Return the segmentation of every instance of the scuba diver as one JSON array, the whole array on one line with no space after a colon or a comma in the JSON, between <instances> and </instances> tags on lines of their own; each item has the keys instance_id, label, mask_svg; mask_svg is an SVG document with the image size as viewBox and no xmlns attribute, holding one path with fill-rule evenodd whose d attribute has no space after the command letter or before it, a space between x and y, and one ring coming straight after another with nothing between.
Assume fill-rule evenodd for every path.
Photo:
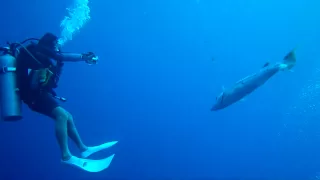
<instances>
[{"instance_id":1,"label":"scuba diver","mask_svg":"<svg viewBox=\"0 0 320 180\"><path fill-rule=\"evenodd\" d=\"M46 33L42 38L38 39L32 38L19 43L10 43L8 47L0 48L0 67L2 68L0 74L0 94L1 116L2 120L7 121L16 121L23 118L21 111L21 101L23 101L31 110L52 118L55 122L55 132L57 140L61 153L61 161L66 164L72 165L88 172L98 172L108 168L114 156L114 154L104 159L97 160L85 159L92 154L115 145L117 141L108 142L98 146L89 147L84 144L81 139L74 123L72 115L60 105L59 101L66 102L65 98L57 96L54 90L58 86L58 82L65 62L84 62L88 64L97 64L98 58L93 52L83 53L66 53L61 51L58 42L58 37L51 33ZM72 155L68 147L68 137L74 142L81 152L81 158ZM23 45L27 42L31 42L27 45Z\"/></svg>"}]
</instances>

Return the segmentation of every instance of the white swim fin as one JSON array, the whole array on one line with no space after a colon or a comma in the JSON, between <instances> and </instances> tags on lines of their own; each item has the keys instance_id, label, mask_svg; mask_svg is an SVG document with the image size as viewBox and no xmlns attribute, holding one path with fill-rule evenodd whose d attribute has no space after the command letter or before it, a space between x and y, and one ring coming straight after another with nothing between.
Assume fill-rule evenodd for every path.
<instances>
[{"instance_id":1,"label":"white swim fin","mask_svg":"<svg viewBox=\"0 0 320 180\"><path fill-rule=\"evenodd\" d=\"M111 147L117 143L119 141L113 141L109 142L102 144L98 146L88 147L89 148L85 151L81 153L81 157L84 158L86 158L95 153L108 148Z\"/></svg>"},{"instance_id":2,"label":"white swim fin","mask_svg":"<svg viewBox=\"0 0 320 180\"><path fill-rule=\"evenodd\" d=\"M73 156L68 160L67 161L63 161L61 162L81 169L88 172L99 172L104 170L108 168L110 165L115 154L112 155L104 159L97 160L85 159L80 158Z\"/></svg>"}]
</instances>

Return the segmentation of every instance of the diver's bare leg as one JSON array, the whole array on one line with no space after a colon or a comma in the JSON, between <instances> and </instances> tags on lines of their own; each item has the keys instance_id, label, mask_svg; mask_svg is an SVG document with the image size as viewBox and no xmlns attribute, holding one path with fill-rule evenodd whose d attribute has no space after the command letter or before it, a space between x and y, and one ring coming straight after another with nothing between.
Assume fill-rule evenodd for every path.
<instances>
[{"instance_id":1,"label":"diver's bare leg","mask_svg":"<svg viewBox=\"0 0 320 180\"><path fill-rule=\"evenodd\" d=\"M84 144L81 139L79 134L74 123L72 115L69 112L69 116L67 124L68 132L68 134L69 136L80 150L82 152L88 149L89 148L85 145Z\"/></svg>"},{"instance_id":2,"label":"diver's bare leg","mask_svg":"<svg viewBox=\"0 0 320 180\"><path fill-rule=\"evenodd\" d=\"M70 159L72 155L71 154L68 147L68 137L67 124L69 116L69 115L62 107L58 107L53 110L52 115L55 121L55 132L58 144L59 144L62 156L62 160L64 160L65 161Z\"/></svg>"}]
</instances>

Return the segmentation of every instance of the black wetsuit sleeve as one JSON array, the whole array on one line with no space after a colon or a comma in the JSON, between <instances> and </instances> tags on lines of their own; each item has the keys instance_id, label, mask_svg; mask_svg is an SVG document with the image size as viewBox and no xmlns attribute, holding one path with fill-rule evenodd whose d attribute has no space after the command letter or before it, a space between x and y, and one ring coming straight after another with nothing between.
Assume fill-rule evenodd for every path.
<instances>
[{"instance_id":1,"label":"black wetsuit sleeve","mask_svg":"<svg viewBox=\"0 0 320 180\"><path fill-rule=\"evenodd\" d=\"M70 53L62 52L58 52L56 55L56 59L58 59L63 62L77 62L84 61L83 57L82 59L83 55L80 53Z\"/></svg>"}]
</instances>

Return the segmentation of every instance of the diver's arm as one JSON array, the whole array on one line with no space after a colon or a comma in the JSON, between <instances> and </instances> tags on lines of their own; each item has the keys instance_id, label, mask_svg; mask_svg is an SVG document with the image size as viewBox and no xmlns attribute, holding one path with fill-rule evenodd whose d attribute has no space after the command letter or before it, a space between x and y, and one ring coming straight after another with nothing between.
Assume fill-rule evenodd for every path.
<instances>
[{"instance_id":1,"label":"diver's arm","mask_svg":"<svg viewBox=\"0 0 320 180\"><path fill-rule=\"evenodd\" d=\"M57 58L64 62L77 62L84 61L89 64L96 64L98 59L98 58L95 54L91 52L85 53L72 53L61 52L57 53Z\"/></svg>"},{"instance_id":2,"label":"diver's arm","mask_svg":"<svg viewBox=\"0 0 320 180\"><path fill-rule=\"evenodd\" d=\"M83 54L79 53L70 53L60 52L57 54L58 58L59 59L64 62L76 62L85 61L85 59L83 59Z\"/></svg>"}]
</instances>

